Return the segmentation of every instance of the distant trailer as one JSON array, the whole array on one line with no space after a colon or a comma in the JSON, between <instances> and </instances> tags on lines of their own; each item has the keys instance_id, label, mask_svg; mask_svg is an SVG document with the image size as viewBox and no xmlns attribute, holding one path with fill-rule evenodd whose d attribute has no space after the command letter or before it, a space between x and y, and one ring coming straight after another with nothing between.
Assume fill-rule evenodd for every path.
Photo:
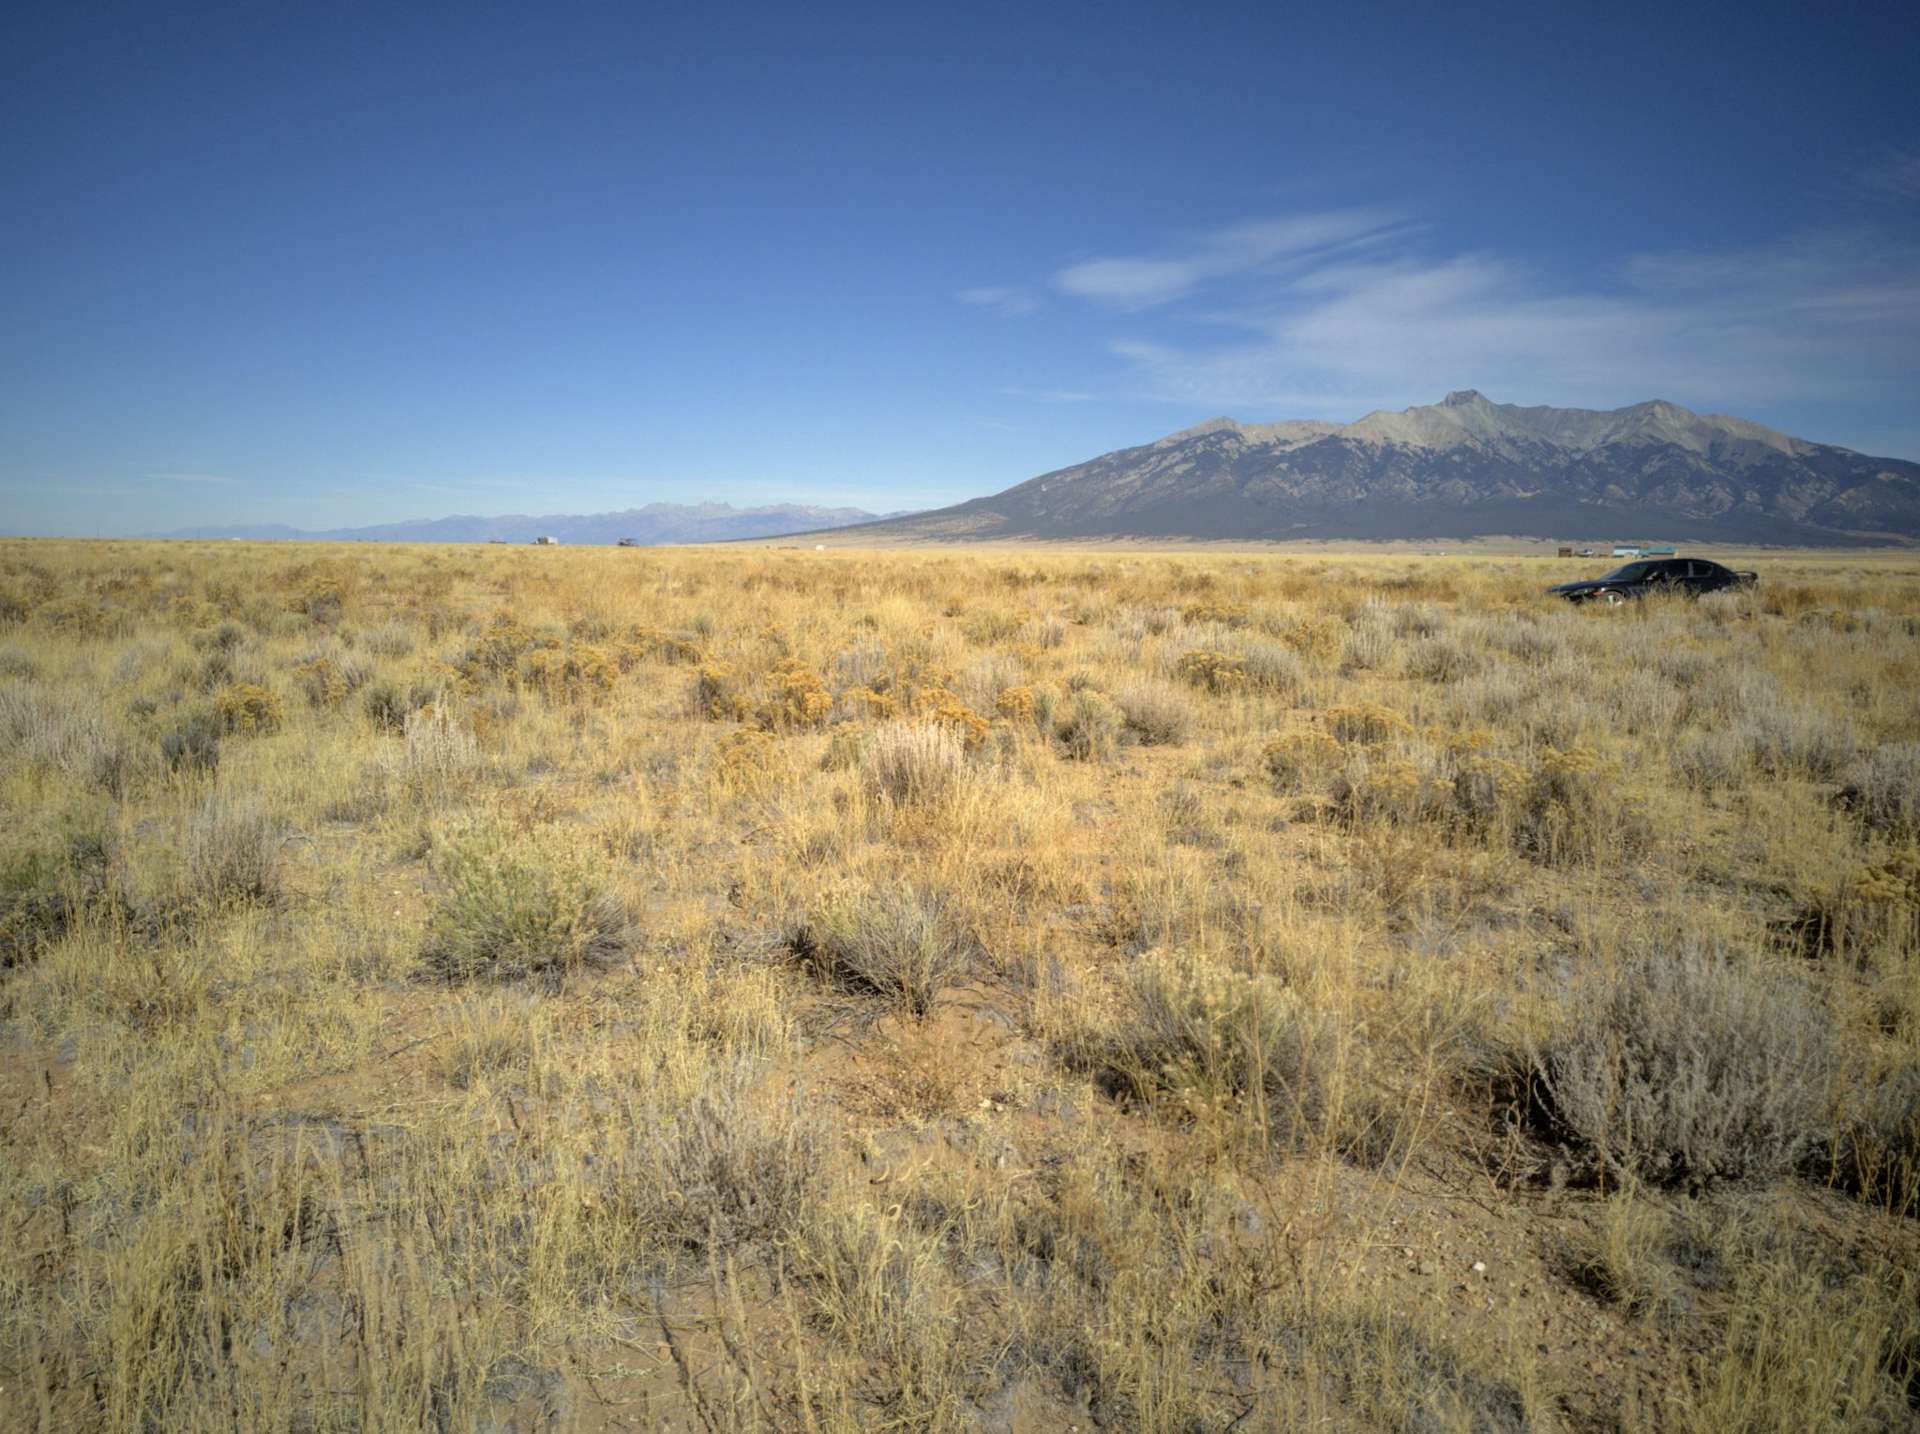
<instances>
[{"instance_id":1,"label":"distant trailer","mask_svg":"<svg viewBox=\"0 0 1920 1434\"><path fill-rule=\"evenodd\" d=\"M629 537L623 537L617 541L617 547L627 548L631 548L639 546L638 542L635 538Z\"/></svg>"},{"instance_id":2,"label":"distant trailer","mask_svg":"<svg viewBox=\"0 0 1920 1434\"><path fill-rule=\"evenodd\" d=\"M1642 549L1636 546L1616 545L1612 550L1612 557L1636 558L1642 556Z\"/></svg>"},{"instance_id":3,"label":"distant trailer","mask_svg":"<svg viewBox=\"0 0 1920 1434\"><path fill-rule=\"evenodd\" d=\"M1557 557L1564 558L1568 558L1574 556L1574 549L1569 546L1560 546L1557 551Z\"/></svg>"},{"instance_id":4,"label":"distant trailer","mask_svg":"<svg viewBox=\"0 0 1920 1434\"><path fill-rule=\"evenodd\" d=\"M1675 555L1676 550L1673 545L1667 544L1665 545L1651 545L1641 548L1638 555L1646 557L1670 557Z\"/></svg>"},{"instance_id":5,"label":"distant trailer","mask_svg":"<svg viewBox=\"0 0 1920 1434\"><path fill-rule=\"evenodd\" d=\"M559 546L559 541L555 536L539 536L534 539L534 545L543 546Z\"/></svg>"}]
</instances>

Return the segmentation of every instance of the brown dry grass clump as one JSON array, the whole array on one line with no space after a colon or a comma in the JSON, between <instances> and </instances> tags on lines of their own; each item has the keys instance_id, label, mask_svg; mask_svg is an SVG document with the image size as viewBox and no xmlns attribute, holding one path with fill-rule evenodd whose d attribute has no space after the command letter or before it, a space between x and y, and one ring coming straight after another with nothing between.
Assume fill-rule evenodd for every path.
<instances>
[{"instance_id":1,"label":"brown dry grass clump","mask_svg":"<svg viewBox=\"0 0 1920 1434\"><path fill-rule=\"evenodd\" d=\"M1837 1430L1910 1424L1920 1317L1920 563L1880 557L1767 556L1756 595L1586 612L1540 597L1566 567L1528 557L1116 552L649 551L5 542L0 569L0 1424L31 1429L1114 1429Z\"/></svg>"}]
</instances>

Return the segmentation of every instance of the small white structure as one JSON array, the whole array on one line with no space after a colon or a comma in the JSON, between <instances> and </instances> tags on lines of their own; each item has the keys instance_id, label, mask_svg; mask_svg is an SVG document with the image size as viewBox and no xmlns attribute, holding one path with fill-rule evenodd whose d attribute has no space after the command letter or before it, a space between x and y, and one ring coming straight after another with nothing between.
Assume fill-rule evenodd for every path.
<instances>
[{"instance_id":1,"label":"small white structure","mask_svg":"<svg viewBox=\"0 0 1920 1434\"><path fill-rule=\"evenodd\" d=\"M1641 550L1638 546L1616 545L1612 550L1612 557L1638 558L1641 554Z\"/></svg>"},{"instance_id":2,"label":"small white structure","mask_svg":"<svg viewBox=\"0 0 1920 1434\"><path fill-rule=\"evenodd\" d=\"M534 541L534 545L543 546L559 546L559 541L556 537L543 535L537 537Z\"/></svg>"}]
</instances>

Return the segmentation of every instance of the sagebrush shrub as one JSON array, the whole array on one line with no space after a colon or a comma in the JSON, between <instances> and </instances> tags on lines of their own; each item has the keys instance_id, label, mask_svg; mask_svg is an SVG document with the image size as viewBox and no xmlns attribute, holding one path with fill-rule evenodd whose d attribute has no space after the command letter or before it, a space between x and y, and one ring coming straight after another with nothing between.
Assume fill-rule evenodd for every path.
<instances>
[{"instance_id":1,"label":"sagebrush shrub","mask_svg":"<svg viewBox=\"0 0 1920 1434\"><path fill-rule=\"evenodd\" d=\"M1775 775L1800 774L1819 781L1836 777L1855 758L1859 746L1851 723L1810 707L1780 703L1748 709L1739 715L1736 726L1756 766Z\"/></svg>"},{"instance_id":2,"label":"sagebrush shrub","mask_svg":"<svg viewBox=\"0 0 1920 1434\"><path fill-rule=\"evenodd\" d=\"M1829 1018L1802 980L1698 940L1655 943L1632 953L1570 994L1561 1031L1529 1052L1531 1066L1555 1126L1582 1149L1595 1171L1615 1180L1674 1184L1776 1174L1808 1156L1824 1135L1828 1086L1836 1056Z\"/></svg>"},{"instance_id":3,"label":"sagebrush shrub","mask_svg":"<svg viewBox=\"0 0 1920 1434\"><path fill-rule=\"evenodd\" d=\"M1073 692L1056 715L1055 733L1069 758L1082 761L1103 761L1112 758L1123 723L1122 711L1103 694L1090 690Z\"/></svg>"},{"instance_id":4,"label":"sagebrush shrub","mask_svg":"<svg viewBox=\"0 0 1920 1434\"><path fill-rule=\"evenodd\" d=\"M830 678L836 688L864 688L878 690L887 679L890 663L886 649L878 643L863 642L854 644L838 653L829 665Z\"/></svg>"},{"instance_id":5,"label":"sagebrush shrub","mask_svg":"<svg viewBox=\"0 0 1920 1434\"><path fill-rule=\"evenodd\" d=\"M1842 802L1853 810L1868 827L1899 837L1920 838L1920 743L1894 743L1880 746L1850 771L1841 795Z\"/></svg>"},{"instance_id":6,"label":"sagebrush shrub","mask_svg":"<svg viewBox=\"0 0 1920 1434\"><path fill-rule=\"evenodd\" d=\"M246 631L238 622L224 621L215 627L193 632L189 637L190 644L198 651L233 651L245 641Z\"/></svg>"},{"instance_id":7,"label":"sagebrush shrub","mask_svg":"<svg viewBox=\"0 0 1920 1434\"><path fill-rule=\"evenodd\" d=\"M176 772L211 772L218 767L220 756L220 725L214 717L195 713L184 718L160 737L161 756L169 769Z\"/></svg>"},{"instance_id":8,"label":"sagebrush shrub","mask_svg":"<svg viewBox=\"0 0 1920 1434\"><path fill-rule=\"evenodd\" d=\"M978 955L978 943L967 925L938 894L906 884L839 893L826 901L789 938L795 956L826 976L867 991L897 999L916 1014L926 1012L940 988L957 984L969 976Z\"/></svg>"},{"instance_id":9,"label":"sagebrush shrub","mask_svg":"<svg viewBox=\"0 0 1920 1434\"><path fill-rule=\"evenodd\" d=\"M376 656L388 658L404 658L413 652L416 640L412 628L397 620L390 620L364 630L357 637L358 645Z\"/></svg>"},{"instance_id":10,"label":"sagebrush shrub","mask_svg":"<svg viewBox=\"0 0 1920 1434\"><path fill-rule=\"evenodd\" d=\"M1229 649L1237 659L1243 682L1254 691L1281 696L1294 694L1301 685L1301 651L1306 651L1327 659L1339 650L1337 642L1328 652L1326 637L1317 638L1306 650L1290 644L1237 635ZM1329 635L1337 628L1335 624L1324 629Z\"/></svg>"},{"instance_id":11,"label":"sagebrush shrub","mask_svg":"<svg viewBox=\"0 0 1920 1434\"><path fill-rule=\"evenodd\" d=\"M1019 635L1022 642L1041 649L1053 649L1062 645L1066 636L1066 625L1057 617L1049 614L1029 621L1022 625Z\"/></svg>"},{"instance_id":12,"label":"sagebrush shrub","mask_svg":"<svg viewBox=\"0 0 1920 1434\"><path fill-rule=\"evenodd\" d=\"M450 844L433 863L444 892L432 918L424 959L429 971L450 982L540 978L553 984L583 969L608 964L624 950L632 933L626 910L588 853L555 837L514 836L498 828L478 828Z\"/></svg>"},{"instance_id":13,"label":"sagebrush shrub","mask_svg":"<svg viewBox=\"0 0 1920 1434\"><path fill-rule=\"evenodd\" d=\"M1289 1143L1303 1136L1324 1112L1332 1055L1328 1029L1292 990L1273 978L1213 970L1165 954L1145 958L1132 969L1110 1059L1119 1073L1144 1093L1160 1092L1206 1104L1228 1097L1252 1103L1270 1132Z\"/></svg>"},{"instance_id":14,"label":"sagebrush shrub","mask_svg":"<svg viewBox=\"0 0 1920 1434\"><path fill-rule=\"evenodd\" d=\"M1002 693L1023 687L1027 681L1024 665L1014 654L992 652L981 655L968 664L960 677L959 691L970 706L977 711L988 712L997 710Z\"/></svg>"},{"instance_id":15,"label":"sagebrush shrub","mask_svg":"<svg viewBox=\"0 0 1920 1434\"><path fill-rule=\"evenodd\" d=\"M1396 641L1383 611L1370 603L1347 631L1342 648L1341 666L1347 671L1385 671L1391 667L1396 652Z\"/></svg>"},{"instance_id":16,"label":"sagebrush shrub","mask_svg":"<svg viewBox=\"0 0 1920 1434\"><path fill-rule=\"evenodd\" d=\"M1420 680L1439 683L1456 682L1477 673L1484 665L1483 654L1452 634L1443 633L1416 641L1408 647L1405 664L1408 675Z\"/></svg>"},{"instance_id":17,"label":"sagebrush shrub","mask_svg":"<svg viewBox=\"0 0 1920 1434\"><path fill-rule=\"evenodd\" d=\"M1143 679L1124 684L1115 694L1114 699L1122 715L1125 728L1143 745L1176 745L1186 740L1193 724L1193 709L1184 693L1167 682Z\"/></svg>"},{"instance_id":18,"label":"sagebrush shrub","mask_svg":"<svg viewBox=\"0 0 1920 1434\"><path fill-rule=\"evenodd\" d=\"M253 903L271 904L283 895L278 862L287 837L284 826L269 815L257 801L217 791L208 794L186 820L182 844L183 858L182 895L190 902L212 906Z\"/></svg>"},{"instance_id":19,"label":"sagebrush shrub","mask_svg":"<svg viewBox=\"0 0 1920 1434\"><path fill-rule=\"evenodd\" d=\"M1689 733L1677 743L1672 752L1672 764L1676 773L1689 787L1699 791L1737 790L1746 782L1750 768L1750 749L1739 733L1722 728L1716 728L1708 731Z\"/></svg>"},{"instance_id":20,"label":"sagebrush shrub","mask_svg":"<svg viewBox=\"0 0 1920 1434\"><path fill-rule=\"evenodd\" d=\"M412 709L407 697L395 683L385 680L372 682L366 689L362 698L362 710L370 722L378 729L385 732L400 731L403 727L407 716Z\"/></svg>"},{"instance_id":21,"label":"sagebrush shrub","mask_svg":"<svg viewBox=\"0 0 1920 1434\"><path fill-rule=\"evenodd\" d=\"M0 683L0 749L17 753L77 781L116 792L132 776L135 769L134 757L123 741L95 712L69 706L29 682L16 680Z\"/></svg>"}]
</instances>

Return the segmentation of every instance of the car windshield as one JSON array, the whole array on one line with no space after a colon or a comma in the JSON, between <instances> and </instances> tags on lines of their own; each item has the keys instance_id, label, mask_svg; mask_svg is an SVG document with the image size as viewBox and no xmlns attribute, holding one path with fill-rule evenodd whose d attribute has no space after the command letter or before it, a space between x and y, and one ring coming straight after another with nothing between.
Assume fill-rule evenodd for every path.
<instances>
[{"instance_id":1,"label":"car windshield","mask_svg":"<svg viewBox=\"0 0 1920 1434\"><path fill-rule=\"evenodd\" d=\"M1650 562L1634 562L1625 565L1605 575L1604 581L1635 582L1644 579L1655 565Z\"/></svg>"}]
</instances>

